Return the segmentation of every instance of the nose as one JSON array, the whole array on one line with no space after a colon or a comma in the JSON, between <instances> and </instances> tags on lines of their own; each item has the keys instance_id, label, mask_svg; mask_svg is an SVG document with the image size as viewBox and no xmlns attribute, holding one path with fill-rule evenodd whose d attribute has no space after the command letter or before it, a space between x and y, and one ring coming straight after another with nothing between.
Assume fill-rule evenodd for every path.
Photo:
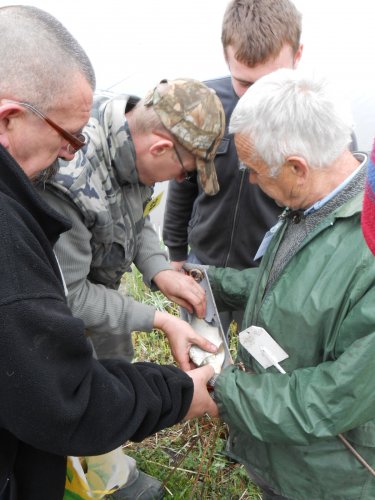
<instances>
[{"instance_id":1,"label":"nose","mask_svg":"<svg viewBox=\"0 0 375 500\"><path fill-rule=\"evenodd\" d=\"M70 161L74 158L75 154L75 153L69 146L68 144L63 146L60 149L58 157L68 161Z\"/></svg>"}]
</instances>

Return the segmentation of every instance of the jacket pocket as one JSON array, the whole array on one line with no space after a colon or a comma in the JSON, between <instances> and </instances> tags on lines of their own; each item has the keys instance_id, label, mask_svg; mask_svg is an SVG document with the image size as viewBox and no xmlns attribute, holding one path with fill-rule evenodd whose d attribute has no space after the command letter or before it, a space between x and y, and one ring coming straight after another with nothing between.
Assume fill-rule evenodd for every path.
<instances>
[{"instance_id":1,"label":"jacket pocket","mask_svg":"<svg viewBox=\"0 0 375 500\"><path fill-rule=\"evenodd\" d=\"M227 137L223 137L219 145L215 156L222 155L226 154L228 152L230 141L231 139Z\"/></svg>"},{"instance_id":2,"label":"jacket pocket","mask_svg":"<svg viewBox=\"0 0 375 500\"><path fill-rule=\"evenodd\" d=\"M345 433L344 436L352 443L372 448L375 448L375 420L372 420L360 426Z\"/></svg>"}]
</instances>

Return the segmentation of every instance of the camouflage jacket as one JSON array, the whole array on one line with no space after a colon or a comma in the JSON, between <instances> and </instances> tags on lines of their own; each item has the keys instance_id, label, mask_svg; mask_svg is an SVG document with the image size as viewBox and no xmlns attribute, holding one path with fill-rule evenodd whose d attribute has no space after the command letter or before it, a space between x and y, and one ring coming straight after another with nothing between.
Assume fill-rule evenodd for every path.
<instances>
[{"instance_id":1,"label":"camouflage jacket","mask_svg":"<svg viewBox=\"0 0 375 500\"><path fill-rule=\"evenodd\" d=\"M87 145L77 153L71 162L61 162L60 169L56 176L48 182L45 198L58 210L73 220L73 227L70 233L76 229L76 238L86 231L86 240L90 240L91 255L79 256L81 265L75 267L71 263L79 246L70 241L64 245L64 234L56 247L56 252L61 264L69 291L72 310L82 318L90 329L96 329L96 322L92 319L93 309L100 307L101 295L107 292L102 287L85 300L96 302L91 304L90 315L82 313L82 308L90 307L78 302L83 290L77 290L77 280L81 282L81 288L98 284L103 285L108 289L117 289L123 273L130 270L130 266L134 262L141 272L146 283L150 285L153 276L159 271L170 268L166 254L161 249L158 237L152 226L148 216L144 217L144 210L152 195L153 189L140 183L135 165L135 151L126 122L125 110L130 97L122 95L112 99L107 96L96 96L90 120L84 131L87 138ZM147 326L140 318L134 322L126 320L126 328L123 324L116 333L150 327L150 307L139 303L134 310L134 304L127 309L142 318L142 312L148 316ZM77 277L82 271L82 258L87 269L85 281ZM110 307L108 297L102 296L102 302L106 308ZM113 331L113 320L108 320L107 330ZM103 324L103 317L96 321ZM79 218L72 211L79 213ZM74 297L70 294L74 291Z\"/></svg>"}]
</instances>

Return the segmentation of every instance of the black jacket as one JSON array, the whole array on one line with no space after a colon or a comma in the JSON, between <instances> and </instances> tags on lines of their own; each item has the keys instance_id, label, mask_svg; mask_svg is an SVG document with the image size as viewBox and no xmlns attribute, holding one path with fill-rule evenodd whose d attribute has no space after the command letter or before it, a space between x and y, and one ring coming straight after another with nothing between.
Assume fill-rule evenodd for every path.
<instances>
[{"instance_id":1,"label":"black jacket","mask_svg":"<svg viewBox=\"0 0 375 500\"><path fill-rule=\"evenodd\" d=\"M186 260L189 245L191 250L202 263L222 267L230 267L242 269L258 265L253 259L266 231L274 224L282 210L256 185L250 184L246 173L239 170L238 159L232 134L228 133L229 120L238 98L233 89L230 76L205 82L210 87L214 88L223 105L226 117L226 131L218 150L215 161L220 190L216 196L207 196L196 180L179 183L170 180L163 226L163 239L169 250L171 260Z\"/></svg>"},{"instance_id":2,"label":"black jacket","mask_svg":"<svg viewBox=\"0 0 375 500\"><path fill-rule=\"evenodd\" d=\"M17 500L61 500L64 492L66 455L96 455L115 449L127 440L139 441L152 433L176 423L184 417L190 405L193 392L192 379L177 368L146 363L131 364L121 360L105 360L100 362L92 358L92 350L84 334L83 323L72 316L66 304L61 276L52 248L60 233L70 228L68 222L45 204L23 172L5 149L0 146L0 229L1 235L0 258L1 265L0 310L0 499L5 497L4 488L10 477L17 486Z\"/></svg>"}]
</instances>

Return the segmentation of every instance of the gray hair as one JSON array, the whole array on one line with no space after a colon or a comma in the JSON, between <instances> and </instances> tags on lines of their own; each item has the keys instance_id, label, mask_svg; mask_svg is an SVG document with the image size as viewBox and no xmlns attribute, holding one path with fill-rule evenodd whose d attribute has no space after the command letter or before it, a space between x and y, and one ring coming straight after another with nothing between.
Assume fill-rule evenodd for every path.
<instances>
[{"instance_id":1,"label":"gray hair","mask_svg":"<svg viewBox=\"0 0 375 500\"><path fill-rule=\"evenodd\" d=\"M310 77L299 70L280 69L257 80L240 99L231 117L229 129L231 133L248 136L255 148L257 154L268 166L271 175L276 175L288 156L294 155L303 157L312 169L328 167L348 146L351 140L352 126L352 119L348 102L333 92L329 83L322 78Z\"/></svg>"},{"instance_id":2,"label":"gray hair","mask_svg":"<svg viewBox=\"0 0 375 500\"><path fill-rule=\"evenodd\" d=\"M61 23L50 14L35 7L23 5L14 5L0 8L0 98L9 98L29 102L38 107L45 112L55 105L57 100L72 84L72 77L79 73L84 76L93 90L95 89L95 74L90 60L80 45Z\"/></svg>"}]
</instances>

